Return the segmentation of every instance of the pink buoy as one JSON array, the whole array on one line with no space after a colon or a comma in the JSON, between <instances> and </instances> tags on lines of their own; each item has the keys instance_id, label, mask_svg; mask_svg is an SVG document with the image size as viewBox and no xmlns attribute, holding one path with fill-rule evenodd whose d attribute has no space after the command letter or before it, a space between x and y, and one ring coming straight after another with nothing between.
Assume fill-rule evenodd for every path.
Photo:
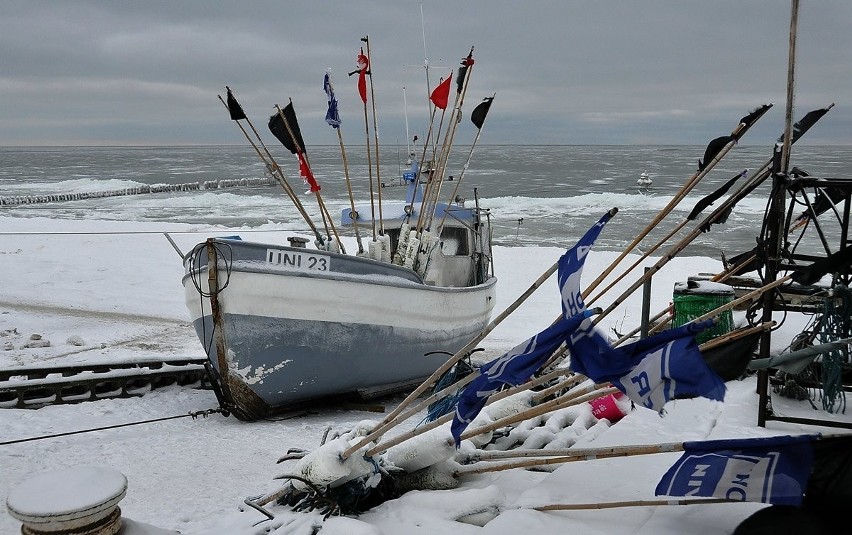
<instances>
[{"instance_id":1,"label":"pink buoy","mask_svg":"<svg viewBox=\"0 0 852 535\"><path fill-rule=\"evenodd\" d=\"M615 423L626 415L629 409L629 399L621 392L614 393L599 397L588 402L592 408L592 414L599 419L606 419L613 423Z\"/></svg>"}]
</instances>

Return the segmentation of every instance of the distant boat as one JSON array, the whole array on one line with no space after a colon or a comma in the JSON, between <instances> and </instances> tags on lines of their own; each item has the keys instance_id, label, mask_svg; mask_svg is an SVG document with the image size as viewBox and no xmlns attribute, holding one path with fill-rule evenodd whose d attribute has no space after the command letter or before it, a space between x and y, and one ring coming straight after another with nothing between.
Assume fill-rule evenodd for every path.
<instances>
[{"instance_id":1,"label":"distant boat","mask_svg":"<svg viewBox=\"0 0 852 535\"><path fill-rule=\"evenodd\" d=\"M641 187L649 187L653 182L646 170L641 173L639 178L637 180L637 185Z\"/></svg>"}]
</instances>

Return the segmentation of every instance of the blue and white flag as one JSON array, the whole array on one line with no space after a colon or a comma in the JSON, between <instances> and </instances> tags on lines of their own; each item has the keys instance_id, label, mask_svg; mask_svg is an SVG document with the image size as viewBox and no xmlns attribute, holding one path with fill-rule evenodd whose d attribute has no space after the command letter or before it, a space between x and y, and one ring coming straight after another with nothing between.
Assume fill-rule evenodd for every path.
<instances>
[{"instance_id":1,"label":"blue and white flag","mask_svg":"<svg viewBox=\"0 0 852 535\"><path fill-rule=\"evenodd\" d=\"M695 334L712 325L713 320L687 324L623 346L613 348L600 332L590 321L586 320L566 341L571 355L570 366L575 372L583 374L598 383L611 383L625 394L636 404L660 412L668 401L675 398L700 396L722 402L726 389L724 382L707 364L702 356L695 340Z\"/></svg>"},{"instance_id":2,"label":"blue and white flag","mask_svg":"<svg viewBox=\"0 0 852 535\"><path fill-rule=\"evenodd\" d=\"M460 436L485 405L489 396L498 391L504 385L517 385L526 381L550 358L566 339L592 313L581 306L576 312L564 315L555 323L538 334L519 344L501 357L483 365L480 369L480 376L475 379L462 391L457 404L453 421L451 425L451 432L458 448L460 441ZM565 285L575 284L579 285L579 274L587 254L606 222L617 212L613 209L602 217L579 241L560 258L558 265L558 282L563 298L563 312L567 312L564 302L566 293ZM564 272L566 264L578 272L575 278ZM571 258L570 262L563 262L564 258Z\"/></svg>"},{"instance_id":3,"label":"blue and white flag","mask_svg":"<svg viewBox=\"0 0 852 535\"><path fill-rule=\"evenodd\" d=\"M814 462L814 454L812 443L820 435L802 435L698 442L684 442L684 455L664 475L656 487L655 495L714 497L739 501L756 502L797 506L801 504Z\"/></svg>"},{"instance_id":4,"label":"blue and white flag","mask_svg":"<svg viewBox=\"0 0 852 535\"><path fill-rule=\"evenodd\" d=\"M564 317L572 317L585 311L585 307L580 290L580 280L585 260L595 241L606 223L617 213L617 209L612 209L601 217L596 224L591 227L575 246L568 250L558 259L558 283L561 293L563 313Z\"/></svg>"},{"instance_id":5,"label":"blue and white flag","mask_svg":"<svg viewBox=\"0 0 852 535\"><path fill-rule=\"evenodd\" d=\"M460 436L486 404L488 397L500 390L505 385L518 385L528 380L537 370L541 368L563 343L565 339L590 313L582 313L570 318L562 318L548 328L518 345L502 356L483 365L480 369L480 375L469 384L460 395L451 427L451 432L458 448L460 442Z\"/></svg>"},{"instance_id":6,"label":"blue and white flag","mask_svg":"<svg viewBox=\"0 0 852 535\"><path fill-rule=\"evenodd\" d=\"M334 128L339 128L341 121L338 110L338 103L334 93L330 73L326 72L324 79L324 90L327 96L328 108L325 119L328 124Z\"/></svg>"}]
</instances>

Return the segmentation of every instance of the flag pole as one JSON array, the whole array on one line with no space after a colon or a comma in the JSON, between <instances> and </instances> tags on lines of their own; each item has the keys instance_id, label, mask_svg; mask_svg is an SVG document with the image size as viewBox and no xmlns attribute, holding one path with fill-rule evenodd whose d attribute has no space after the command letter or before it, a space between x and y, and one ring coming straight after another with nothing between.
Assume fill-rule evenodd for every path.
<instances>
[{"instance_id":1,"label":"flag pole","mask_svg":"<svg viewBox=\"0 0 852 535\"><path fill-rule=\"evenodd\" d=\"M624 278L652 254L667 242L671 238L691 221L689 216L671 230L653 246L643 252L641 256L603 289L596 295L588 300L586 304L591 304L603 295ZM748 174L747 168L733 179L737 179Z\"/></svg>"},{"instance_id":2,"label":"flag pole","mask_svg":"<svg viewBox=\"0 0 852 535\"><path fill-rule=\"evenodd\" d=\"M556 410L578 405L609 394L614 394L620 390L613 386L601 388L578 396L561 396L547 402L532 407L528 409L499 419L474 429L467 429L460 436L460 441L474 437L497 429L503 427L548 413Z\"/></svg>"},{"instance_id":3,"label":"flag pole","mask_svg":"<svg viewBox=\"0 0 852 535\"><path fill-rule=\"evenodd\" d=\"M329 124L336 130L343 166L345 183L347 188L350 204L350 216L352 223L358 246L358 255L364 254L364 250L358 222L358 214L354 202L354 197L351 185L348 160L341 131L339 117L336 125ZM326 80L328 87L329 106L331 107L334 99L334 87L329 69L326 76ZM335 113L336 111L336 101L335 103Z\"/></svg>"},{"instance_id":4,"label":"flag pole","mask_svg":"<svg viewBox=\"0 0 852 535\"><path fill-rule=\"evenodd\" d=\"M269 160L269 162L237 119L235 121L238 126L267 169L282 187L313 232L317 240L321 243L324 241L322 236L308 214L303 205L288 182L281 168L274 159L251 122L248 117L244 115L245 120L249 125L257 138L258 142L263 148ZM226 108L230 110L229 106L221 96L216 95ZM226 85L226 90L230 93L231 89Z\"/></svg>"},{"instance_id":5,"label":"flag pole","mask_svg":"<svg viewBox=\"0 0 852 535\"><path fill-rule=\"evenodd\" d=\"M462 79L457 81L458 86L453 107L451 112L447 131L442 148L438 178L431 205L425 216L428 218L425 224L426 229L431 227L447 168L450 154L458 128L459 120L461 116L461 108L465 98L474 64L472 55L475 47L471 47L468 56L461 61L463 72L458 73L462 75Z\"/></svg>"},{"instance_id":6,"label":"flag pole","mask_svg":"<svg viewBox=\"0 0 852 535\"><path fill-rule=\"evenodd\" d=\"M325 228L326 234L330 239L333 234L340 248L341 252L345 253L345 249L335 228L331 217L322 199L319 186L314 187L316 183L314 178L313 182L309 182L310 188L315 194ZM282 109L276 104L275 107L279 116L282 120L297 151L297 157L304 160L306 167L306 172L313 177L306 151L301 146L295 133L292 125L290 125ZM292 99L289 102L292 109ZM328 229L330 224L331 230Z\"/></svg>"},{"instance_id":7,"label":"flag pole","mask_svg":"<svg viewBox=\"0 0 852 535\"><path fill-rule=\"evenodd\" d=\"M372 155L368 114L366 88L361 89L360 82L363 76L365 77L370 68L370 60L365 54L362 46L358 57L359 65L359 69L349 73L349 75L359 73L359 90L363 105L363 111L367 162L369 183L371 214L372 238L373 243L377 241L375 196L373 180Z\"/></svg>"},{"instance_id":8,"label":"flag pole","mask_svg":"<svg viewBox=\"0 0 852 535\"><path fill-rule=\"evenodd\" d=\"M758 108L741 119L728 137L728 141L712 158L709 162L699 162L699 168L693 175L679 190L666 206L664 206L652 220L605 270L585 289L586 295L590 294L603 280L606 276L610 274L629 252L633 250L657 225L663 219L668 216L671 212L682 200L737 143L742 136L750 129L752 125L772 107L771 102ZM713 140L708 146L708 151L712 150Z\"/></svg>"},{"instance_id":9,"label":"flag pole","mask_svg":"<svg viewBox=\"0 0 852 535\"><path fill-rule=\"evenodd\" d=\"M417 387L392 411L380 422L360 442L343 452L342 456L344 460L353 453L378 437L392 427L398 424L401 420L396 417L424 392L448 370L475 348L477 344L481 341L515 310L537 289L558 269L558 263L554 263L519 297L493 320L473 339L451 357Z\"/></svg>"},{"instance_id":10,"label":"flag pole","mask_svg":"<svg viewBox=\"0 0 852 535\"><path fill-rule=\"evenodd\" d=\"M666 264L679 253L683 251L693 240L712 225L727 217L727 213L733 208L736 203L750 193L771 175L771 159L744 184L701 221L692 231L679 242L670 247L658 261L645 272L595 319L596 324L616 308L630 295L661 269ZM798 137L794 137L793 144L834 105L810 112L796 124Z\"/></svg>"},{"instance_id":11,"label":"flag pole","mask_svg":"<svg viewBox=\"0 0 852 535\"><path fill-rule=\"evenodd\" d=\"M652 334L661 330L664 326L669 324L672 318L671 307L667 307L649 319L649 324L654 324L650 328L648 334ZM756 259L757 255L751 255L744 261L739 264L714 275L709 280L712 282L723 282L737 273L749 263ZM641 325L621 337L614 345L618 345L636 334L641 330ZM662 320L664 316L669 316Z\"/></svg>"},{"instance_id":12,"label":"flag pole","mask_svg":"<svg viewBox=\"0 0 852 535\"><path fill-rule=\"evenodd\" d=\"M442 178L439 172L440 168L440 161L443 156L443 143L439 151L437 143L443 132L444 119L446 114L446 107L443 107L437 130L434 136L431 163L431 167L428 179L422 195L421 204L417 222L415 228L416 232L416 236L419 240L422 235L422 231L425 225L426 215L431 204L431 200L435 187L436 181L440 181ZM433 112L430 124L430 131L431 133L438 107L436 104L433 108ZM424 160L428 148L424 145ZM444 83L447 79L441 79L439 86ZM452 72L448 79L452 79Z\"/></svg>"},{"instance_id":13,"label":"flag pole","mask_svg":"<svg viewBox=\"0 0 852 535\"><path fill-rule=\"evenodd\" d=\"M366 43L367 51L367 57L370 58L370 66L367 72L370 83L371 104L373 124L374 145L377 194L377 198L379 221L379 235L385 235L383 216L382 193L382 183L380 177L380 157L379 137L374 88L372 68L372 55L368 36L365 36L360 40Z\"/></svg>"},{"instance_id":14,"label":"flag pole","mask_svg":"<svg viewBox=\"0 0 852 535\"><path fill-rule=\"evenodd\" d=\"M583 376L573 373L570 369L563 368L553 370L531 379L521 384L496 393L488 398L486 406L517 393L537 387L553 379L570 374L569 378L558 384L563 385L568 382L575 382L573 386L587 379ZM480 376L479 371L474 371L455 383L424 399L404 413L399 416L398 421L404 421L430 405L445 398L454 393ZM383 451L392 446L426 432L452 419L452 413L442 416L390 441L374 447L375 448L383 447L376 451ZM533 394L532 399L542 399Z\"/></svg>"},{"instance_id":15,"label":"flag pole","mask_svg":"<svg viewBox=\"0 0 852 535\"><path fill-rule=\"evenodd\" d=\"M516 309L558 269L558 261L553 263L529 288L493 320L475 337L467 344L460 349L407 396L398 406L373 428L373 430L358 443L343 452L342 459L346 458L401 421L397 417L400 413L460 360L475 348L478 343L482 340ZM607 212L610 218L614 217L619 210L614 207Z\"/></svg>"},{"instance_id":16,"label":"flag pole","mask_svg":"<svg viewBox=\"0 0 852 535\"><path fill-rule=\"evenodd\" d=\"M649 445L632 445L592 448L552 450L488 451L475 454L477 462L495 459L515 458L519 457L528 459L499 464L490 464L484 467L477 467L476 463L463 465L454 471L453 475L457 477L468 475L522 468L606 458L635 456L685 451L682 441Z\"/></svg>"},{"instance_id":17,"label":"flag pole","mask_svg":"<svg viewBox=\"0 0 852 535\"><path fill-rule=\"evenodd\" d=\"M656 323L649 330L649 335L661 330L666 325L670 323L673 317L673 312L670 307L667 307L649 320ZM710 282L722 282L734 275L743 267L748 263L756 259L757 255L751 255L746 261L733 267L731 270L721 272L710 278ZM617 345L623 341L637 333L640 329L638 326L637 328L621 338L616 344ZM667 314L668 318L661 320Z\"/></svg>"},{"instance_id":18,"label":"flag pole","mask_svg":"<svg viewBox=\"0 0 852 535\"><path fill-rule=\"evenodd\" d=\"M280 108L276 105L279 115L282 119L294 144L297 148L297 157L303 157L306 165L307 171L313 182L309 181L311 188L315 194L321 213L325 227L326 232L329 237L333 234L340 248L341 252L345 254L345 248L334 224L334 220L329 212L325 203L320 194L320 188L317 183L315 191L314 188L315 179L311 168L306 150L298 144L294 131ZM291 109L293 109L292 99L289 99ZM329 231L329 224L331 228L331 234Z\"/></svg>"},{"instance_id":19,"label":"flag pole","mask_svg":"<svg viewBox=\"0 0 852 535\"><path fill-rule=\"evenodd\" d=\"M453 419L453 413L448 413L434 420L379 444L377 444L363 453L367 456L372 456L386 451L393 447L441 426ZM550 379L541 377L497 393L491 396L486 403L486 407L498 401L535 387ZM477 428L465 434L464 438L468 438L488 432L503 426L533 417L532 415L512 421L508 420L517 416L529 414L532 410L545 405L532 406L527 410L509 417L499 419L500 425L494 428L486 427ZM543 414L564 406L573 405L570 402L589 393L573 394L567 391L562 397L557 399L561 400L561 404L548 402L548 409L540 414ZM551 379L557 370L548 374ZM558 370L562 375L568 370ZM588 400L583 397L583 401Z\"/></svg>"},{"instance_id":20,"label":"flag pole","mask_svg":"<svg viewBox=\"0 0 852 535\"><path fill-rule=\"evenodd\" d=\"M477 130L477 132L460 175L456 182L452 194L450 195L447 205L451 204L456 197L461 183L470 164L474 150L481 135L482 129L481 125ZM440 236L445 221L447 216L447 211L445 211L439 224L437 227L436 234ZM490 104L496 96L496 92L489 98L484 99Z\"/></svg>"},{"instance_id":21,"label":"flag pole","mask_svg":"<svg viewBox=\"0 0 852 535\"><path fill-rule=\"evenodd\" d=\"M609 502L567 504L553 504L531 508L538 511L579 510L594 510L625 507L644 507L694 505L725 503L743 503L739 500L720 498L673 499L671 498L656 500L640 500Z\"/></svg>"}]
</instances>

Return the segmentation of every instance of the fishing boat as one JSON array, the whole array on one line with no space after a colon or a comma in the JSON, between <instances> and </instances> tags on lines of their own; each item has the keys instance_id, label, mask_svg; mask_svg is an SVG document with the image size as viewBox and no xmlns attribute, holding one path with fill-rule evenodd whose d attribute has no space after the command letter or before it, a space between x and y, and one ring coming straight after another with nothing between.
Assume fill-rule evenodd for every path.
<instances>
[{"instance_id":1,"label":"fishing boat","mask_svg":"<svg viewBox=\"0 0 852 535\"><path fill-rule=\"evenodd\" d=\"M648 173L647 170L642 172L637 180L637 185L640 187L647 187L651 186L653 182Z\"/></svg>"},{"instance_id":2,"label":"fishing boat","mask_svg":"<svg viewBox=\"0 0 852 535\"><path fill-rule=\"evenodd\" d=\"M448 155L439 153L435 165L421 175L426 153L402 174L407 185L405 198L390 202L379 197L356 205L350 191L350 206L342 210L336 222L323 218L323 225L310 224L315 239L290 235L287 243L259 243L236 236L207 238L183 257L185 299L195 330L208 357L210 378L223 409L244 420L253 420L320 400L343 397L364 399L413 388L445 363L446 357L463 348L487 327L495 302L497 280L492 266L490 213L476 201L469 203L458 194L458 178L447 202L439 201ZM278 117L270 118L270 129L285 145L292 140L303 175L326 215L317 184L311 173L291 105L278 113L292 139L282 139L273 127ZM356 234L358 252L347 253L340 235L347 229ZM228 88L228 108L233 120L248 120ZM266 166L287 186L279 165L272 160ZM484 115L480 106L474 113L478 139ZM373 233L365 248L360 233ZM327 85L330 112L334 98ZM453 117L448 123L456 129L458 122ZM290 197L300 208L298 195ZM445 133L452 140L454 129Z\"/></svg>"}]
</instances>

